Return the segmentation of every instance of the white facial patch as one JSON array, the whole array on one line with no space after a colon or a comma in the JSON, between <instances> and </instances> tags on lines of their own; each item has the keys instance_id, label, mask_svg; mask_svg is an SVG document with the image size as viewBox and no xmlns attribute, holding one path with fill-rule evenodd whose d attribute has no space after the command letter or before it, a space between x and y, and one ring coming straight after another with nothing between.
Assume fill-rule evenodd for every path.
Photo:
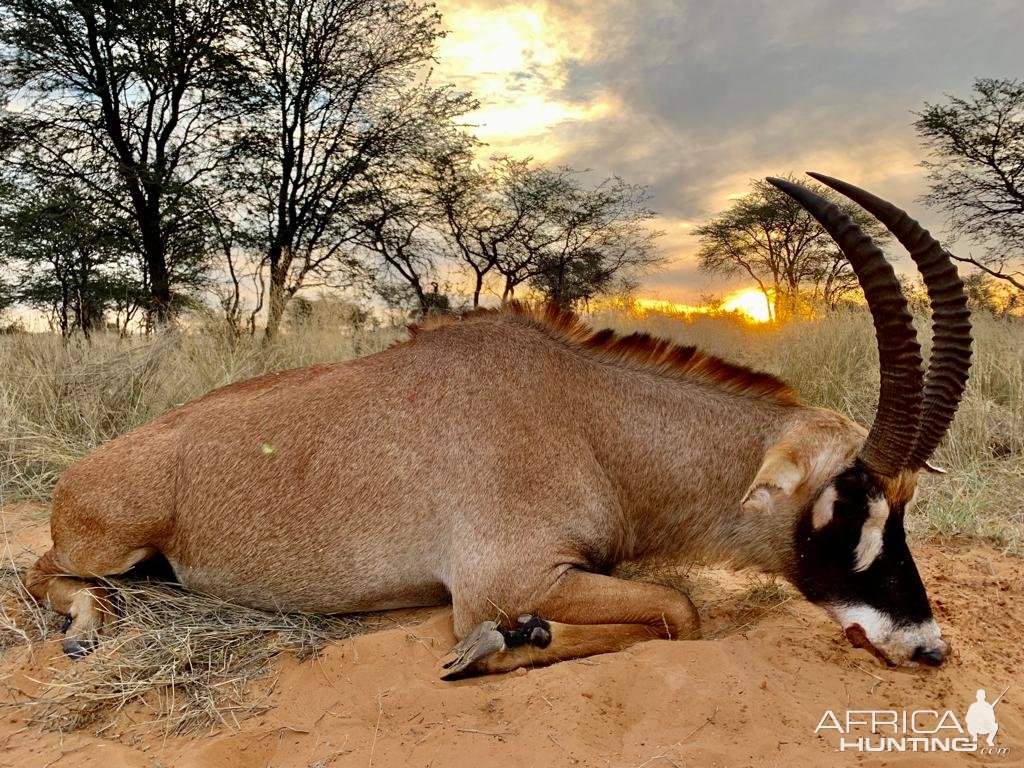
<instances>
[{"instance_id":1,"label":"white facial patch","mask_svg":"<svg viewBox=\"0 0 1024 768\"><path fill-rule=\"evenodd\" d=\"M941 639L941 631L933 618L916 624L898 626L890 616L873 607L866 605L836 604L827 609L844 629L854 625L860 626L873 646L895 664L905 664L909 662L917 648L938 649L944 653L948 648L947 643Z\"/></svg>"},{"instance_id":2,"label":"white facial patch","mask_svg":"<svg viewBox=\"0 0 1024 768\"><path fill-rule=\"evenodd\" d=\"M882 496L868 501L868 516L862 528L860 539L855 551L855 562L853 570L857 573L868 568L882 552L884 527L890 511L887 501Z\"/></svg>"},{"instance_id":3,"label":"white facial patch","mask_svg":"<svg viewBox=\"0 0 1024 768\"><path fill-rule=\"evenodd\" d=\"M821 492L814 504L812 512L812 525L815 530L819 530L830 522L833 516L833 508L837 498L837 492L834 486L830 485Z\"/></svg>"},{"instance_id":4,"label":"white facial patch","mask_svg":"<svg viewBox=\"0 0 1024 768\"><path fill-rule=\"evenodd\" d=\"M829 610L841 626L845 629L855 624L861 626L872 643L887 637L893 631L894 623L890 617L873 607L863 604L859 605L842 604L830 606Z\"/></svg>"}]
</instances>

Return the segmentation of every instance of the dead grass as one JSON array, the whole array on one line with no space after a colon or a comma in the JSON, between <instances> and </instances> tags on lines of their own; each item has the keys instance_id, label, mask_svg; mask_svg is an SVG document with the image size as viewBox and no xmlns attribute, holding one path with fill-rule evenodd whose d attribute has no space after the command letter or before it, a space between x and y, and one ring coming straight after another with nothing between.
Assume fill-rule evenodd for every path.
<instances>
[{"instance_id":1,"label":"dead grass","mask_svg":"<svg viewBox=\"0 0 1024 768\"><path fill-rule=\"evenodd\" d=\"M0 337L0 504L19 499L48 498L56 479L69 464L104 443L163 412L221 386L267 372L353 358L382 350L406 333L401 328L368 326L363 328L309 323L300 330L283 336L271 346L249 337L233 338L213 329L198 328L123 339L114 334L97 334L90 340L74 338L66 342L51 334L17 334Z\"/></svg>"},{"instance_id":2,"label":"dead grass","mask_svg":"<svg viewBox=\"0 0 1024 768\"><path fill-rule=\"evenodd\" d=\"M31 710L30 720L52 730L65 731L88 727L99 732L122 710L133 707L135 717L157 721L168 731L180 734L206 730L219 725L237 726L239 720L267 708L259 697L253 698L250 685L268 674L272 658L283 651L308 659L326 644L368 631L379 625L379 617L310 615L261 612L163 583L118 581L105 584L114 591L117 608L116 620L92 654L73 665L63 661L47 670L44 683L26 706ZM60 617L36 605L22 588L16 570L8 564L0 570L0 589L5 594L0 607L0 652L61 636Z\"/></svg>"},{"instance_id":3,"label":"dead grass","mask_svg":"<svg viewBox=\"0 0 1024 768\"><path fill-rule=\"evenodd\" d=\"M15 499L47 499L57 477L71 462L103 443L166 410L218 386L269 371L358 356L384 349L404 333L393 327L354 328L313 323L268 347L249 339L234 339L203 329L127 339L105 336L68 342L46 335L0 337L0 506ZM189 732L235 721L263 706L242 692L268 672L271 659L283 650L307 656L326 643L372 628L373 622L358 618L268 614L161 585L118 582L119 622L91 657L75 665L55 664L31 704L35 720L55 729L97 728L124 708L141 711L175 732ZM910 522L917 535L959 535L983 538L1016 553L1024 547L1024 370L1024 322L975 317L975 363L966 397L948 439L933 458L950 471L945 477L924 479L925 493ZM837 410L867 424L872 417L877 390L877 366L871 324L865 313L853 313L780 327L752 327L727 318L700 318L692 324L652 313L642 317L606 312L590 317L592 324L652 332L779 375L793 385L805 401ZM35 645L58 634L60 619L36 606L21 589L12 560L0 569L0 653L16 653L15 646ZM792 598L778 582L754 580L729 601L739 600L752 617L777 609ZM700 592L701 573L673 563L653 568L649 565L621 574Z\"/></svg>"}]
</instances>

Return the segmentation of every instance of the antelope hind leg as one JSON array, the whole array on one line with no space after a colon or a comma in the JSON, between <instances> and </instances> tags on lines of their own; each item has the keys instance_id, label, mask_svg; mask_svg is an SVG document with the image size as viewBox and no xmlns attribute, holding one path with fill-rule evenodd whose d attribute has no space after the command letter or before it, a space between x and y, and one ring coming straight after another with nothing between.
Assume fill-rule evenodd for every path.
<instances>
[{"instance_id":1,"label":"antelope hind leg","mask_svg":"<svg viewBox=\"0 0 1024 768\"><path fill-rule=\"evenodd\" d=\"M505 672L523 666L541 666L559 661L621 650L648 639L691 639L699 636L699 615L688 597L670 588L642 582L633 582L570 569L540 603L536 615L521 615L515 628L506 630L493 621L482 622L466 635L443 661L442 679L451 680L478 674Z\"/></svg>"},{"instance_id":2,"label":"antelope hind leg","mask_svg":"<svg viewBox=\"0 0 1024 768\"><path fill-rule=\"evenodd\" d=\"M94 649L104 624L112 620L113 611L111 598L107 590L88 581L64 575L55 562L54 550L50 549L24 575L23 582L26 589L35 599L54 611L66 615L65 635L62 645L64 651L71 659L78 659L88 654Z\"/></svg>"}]
</instances>

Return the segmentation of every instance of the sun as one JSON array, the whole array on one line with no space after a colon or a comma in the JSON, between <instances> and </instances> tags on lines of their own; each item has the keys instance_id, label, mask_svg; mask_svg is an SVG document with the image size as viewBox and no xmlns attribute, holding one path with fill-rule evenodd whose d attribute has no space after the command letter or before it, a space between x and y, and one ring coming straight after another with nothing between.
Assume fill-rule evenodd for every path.
<instances>
[{"instance_id":1,"label":"sun","mask_svg":"<svg viewBox=\"0 0 1024 768\"><path fill-rule=\"evenodd\" d=\"M746 321L752 323L770 323L773 318L769 300L762 291L756 288L746 288L735 292L724 298L721 303L694 305L658 299L640 298L634 301L635 308L642 314L649 311L684 316L688 318L697 315L715 315L721 313L736 313Z\"/></svg>"},{"instance_id":2,"label":"sun","mask_svg":"<svg viewBox=\"0 0 1024 768\"><path fill-rule=\"evenodd\" d=\"M755 288L747 288L739 291L725 298L721 307L723 311L740 313L748 320L758 323L766 323L772 321L772 315L768 300L763 292Z\"/></svg>"}]
</instances>

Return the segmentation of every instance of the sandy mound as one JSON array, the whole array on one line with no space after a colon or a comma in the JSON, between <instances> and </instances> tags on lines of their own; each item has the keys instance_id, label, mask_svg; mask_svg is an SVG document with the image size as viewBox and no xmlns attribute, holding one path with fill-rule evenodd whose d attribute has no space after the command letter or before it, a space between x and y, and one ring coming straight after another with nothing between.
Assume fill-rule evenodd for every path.
<instances>
[{"instance_id":1,"label":"sandy mound","mask_svg":"<svg viewBox=\"0 0 1024 768\"><path fill-rule=\"evenodd\" d=\"M83 731L58 734L27 724L26 698L55 670L67 666L56 641L7 650L0 663L0 765L23 766L405 766L556 765L615 766L888 764L914 766L963 765L966 760L1012 766L1024 761L1024 651L1020 645L1024 632L1024 563L984 546L949 542L916 546L917 558L935 602L937 617L954 649L950 662L939 670L918 673L885 669L868 652L851 649L834 626L812 606L736 576L704 570L694 578L694 598L702 612L707 639L693 642L649 642L624 652L501 676L450 683L439 682L434 664L453 643L448 610L435 609L393 616L387 629L331 645L312 661L279 656L272 675L249 688L248 697L268 707L264 713L201 736L174 736L143 707L130 707ZM922 753L871 755L836 751L840 739L833 729L813 733L828 709L842 719L848 710L952 710L960 720L980 687L990 692L990 701L1008 685L1013 686L996 709L1000 728L996 744L1011 751L998 756ZM9 508L3 514L12 551L48 547L45 526Z\"/></svg>"}]
</instances>

